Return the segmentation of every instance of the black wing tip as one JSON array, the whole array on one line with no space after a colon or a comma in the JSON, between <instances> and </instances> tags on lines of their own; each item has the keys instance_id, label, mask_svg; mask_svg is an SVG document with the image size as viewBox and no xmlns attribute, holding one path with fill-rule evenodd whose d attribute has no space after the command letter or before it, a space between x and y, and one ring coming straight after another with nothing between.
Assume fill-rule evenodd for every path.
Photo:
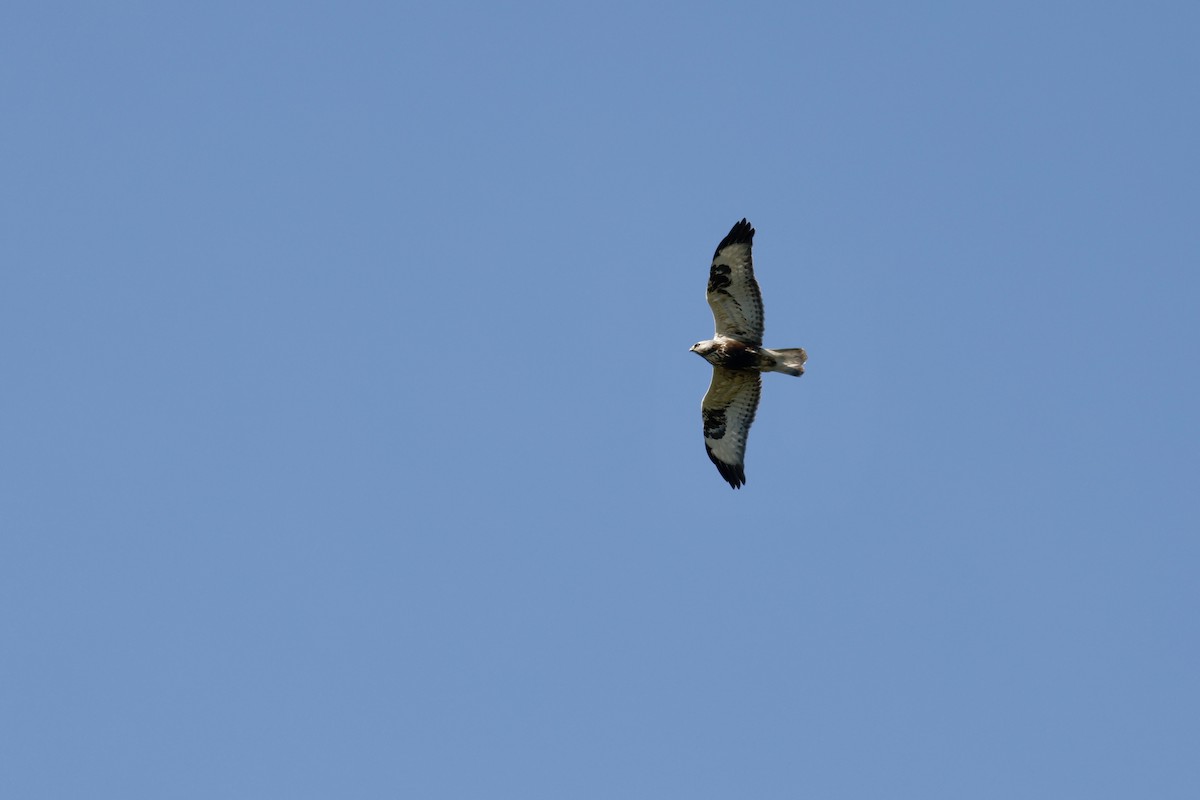
<instances>
[{"instance_id":1,"label":"black wing tip","mask_svg":"<svg viewBox=\"0 0 1200 800\"><path fill-rule=\"evenodd\" d=\"M755 230L745 217L742 220L734 224L730 231L721 241L717 247L714 254L714 258L727 246L735 244L752 244L753 237L755 233Z\"/></svg>"},{"instance_id":2,"label":"black wing tip","mask_svg":"<svg viewBox=\"0 0 1200 800\"><path fill-rule=\"evenodd\" d=\"M730 484L733 489L738 489L746 483L744 469L744 465L736 465L723 462L717 459L710 448L706 444L706 451L709 458L717 468L721 476Z\"/></svg>"}]
</instances>

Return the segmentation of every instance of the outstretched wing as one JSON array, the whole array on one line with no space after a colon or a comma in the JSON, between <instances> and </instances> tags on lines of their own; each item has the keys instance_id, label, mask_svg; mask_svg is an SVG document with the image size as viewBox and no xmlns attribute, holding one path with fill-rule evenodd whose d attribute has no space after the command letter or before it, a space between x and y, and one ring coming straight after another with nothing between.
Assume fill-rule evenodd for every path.
<instances>
[{"instance_id":1,"label":"outstretched wing","mask_svg":"<svg viewBox=\"0 0 1200 800\"><path fill-rule=\"evenodd\" d=\"M753 422L760 398L761 376L757 371L736 371L714 366L712 381L702 403L702 411L706 451L724 479L735 489L745 484L744 457L749 428Z\"/></svg>"},{"instance_id":2,"label":"outstretched wing","mask_svg":"<svg viewBox=\"0 0 1200 800\"><path fill-rule=\"evenodd\" d=\"M760 290L753 273L751 249L755 229L744 219L734 225L729 233L719 244L714 255L707 287L707 298L713 312L717 336L727 336L752 345L761 345L764 325L763 309Z\"/></svg>"}]
</instances>

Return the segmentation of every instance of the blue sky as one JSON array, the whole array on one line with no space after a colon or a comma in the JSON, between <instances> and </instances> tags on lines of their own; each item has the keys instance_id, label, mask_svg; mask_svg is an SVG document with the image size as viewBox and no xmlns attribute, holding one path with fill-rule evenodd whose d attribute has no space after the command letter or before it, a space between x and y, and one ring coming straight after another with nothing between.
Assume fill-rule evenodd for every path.
<instances>
[{"instance_id":1,"label":"blue sky","mask_svg":"<svg viewBox=\"0 0 1200 800\"><path fill-rule=\"evenodd\" d=\"M1193 366L1200 333L1199 13L1193 4L607 3L8 4L1 13L0 308L0 633L4 648L0 701L1 795L26 798L728 798L1194 798L1199 791L1200 381ZM730 490L704 455L698 407L711 371L686 349L713 331L703 289L714 244L744 215L754 223L769 346L808 348L805 377L767 376L741 491Z\"/></svg>"}]
</instances>

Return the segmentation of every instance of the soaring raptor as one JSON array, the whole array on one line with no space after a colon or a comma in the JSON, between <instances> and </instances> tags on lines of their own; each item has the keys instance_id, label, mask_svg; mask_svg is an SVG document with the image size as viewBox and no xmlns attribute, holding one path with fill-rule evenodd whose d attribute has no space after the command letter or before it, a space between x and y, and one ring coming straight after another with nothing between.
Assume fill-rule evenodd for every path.
<instances>
[{"instance_id":1,"label":"soaring raptor","mask_svg":"<svg viewBox=\"0 0 1200 800\"><path fill-rule=\"evenodd\" d=\"M760 396L762 372L774 371L796 376L803 375L807 355L802 348L771 350L762 346L764 319L760 289L754 277L751 252L755 229L743 218L718 245L713 258L707 289L707 298L715 319L715 334L713 339L696 343L690 349L713 365L713 378L701 405L706 451L723 478L736 490L745 484L744 457L749 428L754 419Z\"/></svg>"}]
</instances>

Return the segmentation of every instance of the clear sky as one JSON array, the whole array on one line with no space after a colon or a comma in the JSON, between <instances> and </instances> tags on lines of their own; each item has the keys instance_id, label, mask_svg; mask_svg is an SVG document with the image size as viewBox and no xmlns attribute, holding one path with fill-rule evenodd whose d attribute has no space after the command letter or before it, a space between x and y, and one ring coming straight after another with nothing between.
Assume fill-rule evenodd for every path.
<instances>
[{"instance_id":1,"label":"clear sky","mask_svg":"<svg viewBox=\"0 0 1200 800\"><path fill-rule=\"evenodd\" d=\"M1001 3L6 3L0 17L0 644L0 796L8 798L1066 798L1200 798L1200 314L1200 5L1036 2ZM808 348L806 376L769 375L749 445L746 488L733 492L704 455L699 406L711 369L687 349L713 332L703 290L714 245L744 215L753 222L770 346Z\"/></svg>"}]
</instances>

